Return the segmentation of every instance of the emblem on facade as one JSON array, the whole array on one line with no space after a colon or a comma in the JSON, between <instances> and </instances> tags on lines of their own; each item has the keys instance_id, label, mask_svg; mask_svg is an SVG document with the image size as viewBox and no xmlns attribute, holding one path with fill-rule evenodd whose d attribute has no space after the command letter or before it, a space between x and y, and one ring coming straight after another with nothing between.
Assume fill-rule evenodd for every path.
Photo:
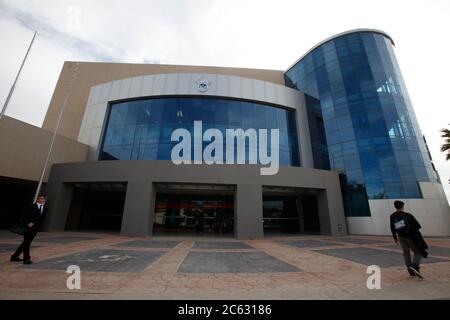
<instances>
[{"instance_id":1,"label":"emblem on facade","mask_svg":"<svg viewBox=\"0 0 450 320\"><path fill-rule=\"evenodd\" d=\"M206 92L208 90L210 85L211 85L211 81L210 81L204 77L199 79L196 82L198 91L202 92Z\"/></svg>"}]
</instances>

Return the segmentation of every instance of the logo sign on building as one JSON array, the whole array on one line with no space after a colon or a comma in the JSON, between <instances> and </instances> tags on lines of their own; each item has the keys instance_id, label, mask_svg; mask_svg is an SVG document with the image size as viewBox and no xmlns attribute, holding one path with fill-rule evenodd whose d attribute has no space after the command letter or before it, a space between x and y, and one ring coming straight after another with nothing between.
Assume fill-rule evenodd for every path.
<instances>
[{"instance_id":1,"label":"logo sign on building","mask_svg":"<svg viewBox=\"0 0 450 320\"><path fill-rule=\"evenodd\" d=\"M210 82L206 77L205 77L198 79L196 82L198 91L203 93L204 92L208 91L209 88L211 84L211 80Z\"/></svg>"}]
</instances>

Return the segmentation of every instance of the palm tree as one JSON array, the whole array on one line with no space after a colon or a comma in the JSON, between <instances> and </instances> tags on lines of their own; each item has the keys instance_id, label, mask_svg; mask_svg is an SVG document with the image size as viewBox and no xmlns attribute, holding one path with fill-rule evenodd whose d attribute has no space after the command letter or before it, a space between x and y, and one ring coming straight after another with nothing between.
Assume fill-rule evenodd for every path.
<instances>
[{"instance_id":1,"label":"palm tree","mask_svg":"<svg viewBox=\"0 0 450 320\"><path fill-rule=\"evenodd\" d=\"M441 129L440 132L442 133L441 137L444 138L444 143L441 147L441 151L443 152L447 152L446 155L446 159L447 161L450 160L450 130L446 128L445 129Z\"/></svg>"}]
</instances>

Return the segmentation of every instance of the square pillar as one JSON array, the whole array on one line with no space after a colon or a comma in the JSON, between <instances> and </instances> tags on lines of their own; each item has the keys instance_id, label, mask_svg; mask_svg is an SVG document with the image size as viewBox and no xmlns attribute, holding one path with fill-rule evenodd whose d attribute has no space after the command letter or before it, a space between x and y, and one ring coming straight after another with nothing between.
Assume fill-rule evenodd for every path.
<instances>
[{"instance_id":1,"label":"square pillar","mask_svg":"<svg viewBox=\"0 0 450 320\"><path fill-rule=\"evenodd\" d=\"M53 183L49 185L48 192L47 197L48 195L48 210L43 222L42 229L46 231L63 231L65 228L71 204L74 189L73 185L65 183L61 181L53 181Z\"/></svg>"},{"instance_id":2,"label":"square pillar","mask_svg":"<svg viewBox=\"0 0 450 320\"><path fill-rule=\"evenodd\" d=\"M150 181L128 181L121 229L121 235L128 236L152 236L154 218L154 207L155 191L153 187L153 183Z\"/></svg>"},{"instance_id":3,"label":"square pillar","mask_svg":"<svg viewBox=\"0 0 450 320\"><path fill-rule=\"evenodd\" d=\"M295 113L296 117L297 134L298 142L299 152L301 167L306 168L314 168L314 163L312 150L310 133L309 126L308 114L306 105L306 101L304 95L302 95L301 102L297 107L297 109Z\"/></svg>"},{"instance_id":4,"label":"square pillar","mask_svg":"<svg viewBox=\"0 0 450 320\"><path fill-rule=\"evenodd\" d=\"M262 185L256 185L238 184L236 188L235 199L235 237L238 239L245 239L262 238L264 237L263 226L263 206Z\"/></svg>"},{"instance_id":5,"label":"square pillar","mask_svg":"<svg viewBox=\"0 0 450 320\"><path fill-rule=\"evenodd\" d=\"M305 232L304 213L302 201L302 196L300 195L298 195L296 200L298 217L299 217L299 229L300 233L304 233Z\"/></svg>"},{"instance_id":6,"label":"square pillar","mask_svg":"<svg viewBox=\"0 0 450 320\"><path fill-rule=\"evenodd\" d=\"M336 236L342 236L347 234L346 220L341 196L340 191L338 194L337 191L326 189L319 191L317 196L318 206L321 234Z\"/></svg>"}]
</instances>

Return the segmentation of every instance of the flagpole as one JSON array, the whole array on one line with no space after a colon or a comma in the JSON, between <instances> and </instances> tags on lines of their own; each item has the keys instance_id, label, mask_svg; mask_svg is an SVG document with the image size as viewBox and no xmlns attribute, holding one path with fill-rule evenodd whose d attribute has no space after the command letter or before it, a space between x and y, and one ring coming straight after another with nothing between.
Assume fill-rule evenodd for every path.
<instances>
[{"instance_id":1,"label":"flagpole","mask_svg":"<svg viewBox=\"0 0 450 320\"><path fill-rule=\"evenodd\" d=\"M73 71L72 77L67 89L66 93L59 115L49 148L46 158L45 162L42 168L40 177L33 201L35 203L42 187L43 182L45 174L51 155L56 139L57 135L63 115L65 109L67 104L68 98L71 92L73 83L77 75L78 70L79 62L76 62Z\"/></svg>"},{"instance_id":2,"label":"flagpole","mask_svg":"<svg viewBox=\"0 0 450 320\"><path fill-rule=\"evenodd\" d=\"M16 84L20 75L22 70L30 51L37 34L37 31L35 31L32 39L24 58L18 72L6 99L6 100L0 113L0 121L1 121L6 111L8 105L15 89Z\"/></svg>"}]
</instances>

